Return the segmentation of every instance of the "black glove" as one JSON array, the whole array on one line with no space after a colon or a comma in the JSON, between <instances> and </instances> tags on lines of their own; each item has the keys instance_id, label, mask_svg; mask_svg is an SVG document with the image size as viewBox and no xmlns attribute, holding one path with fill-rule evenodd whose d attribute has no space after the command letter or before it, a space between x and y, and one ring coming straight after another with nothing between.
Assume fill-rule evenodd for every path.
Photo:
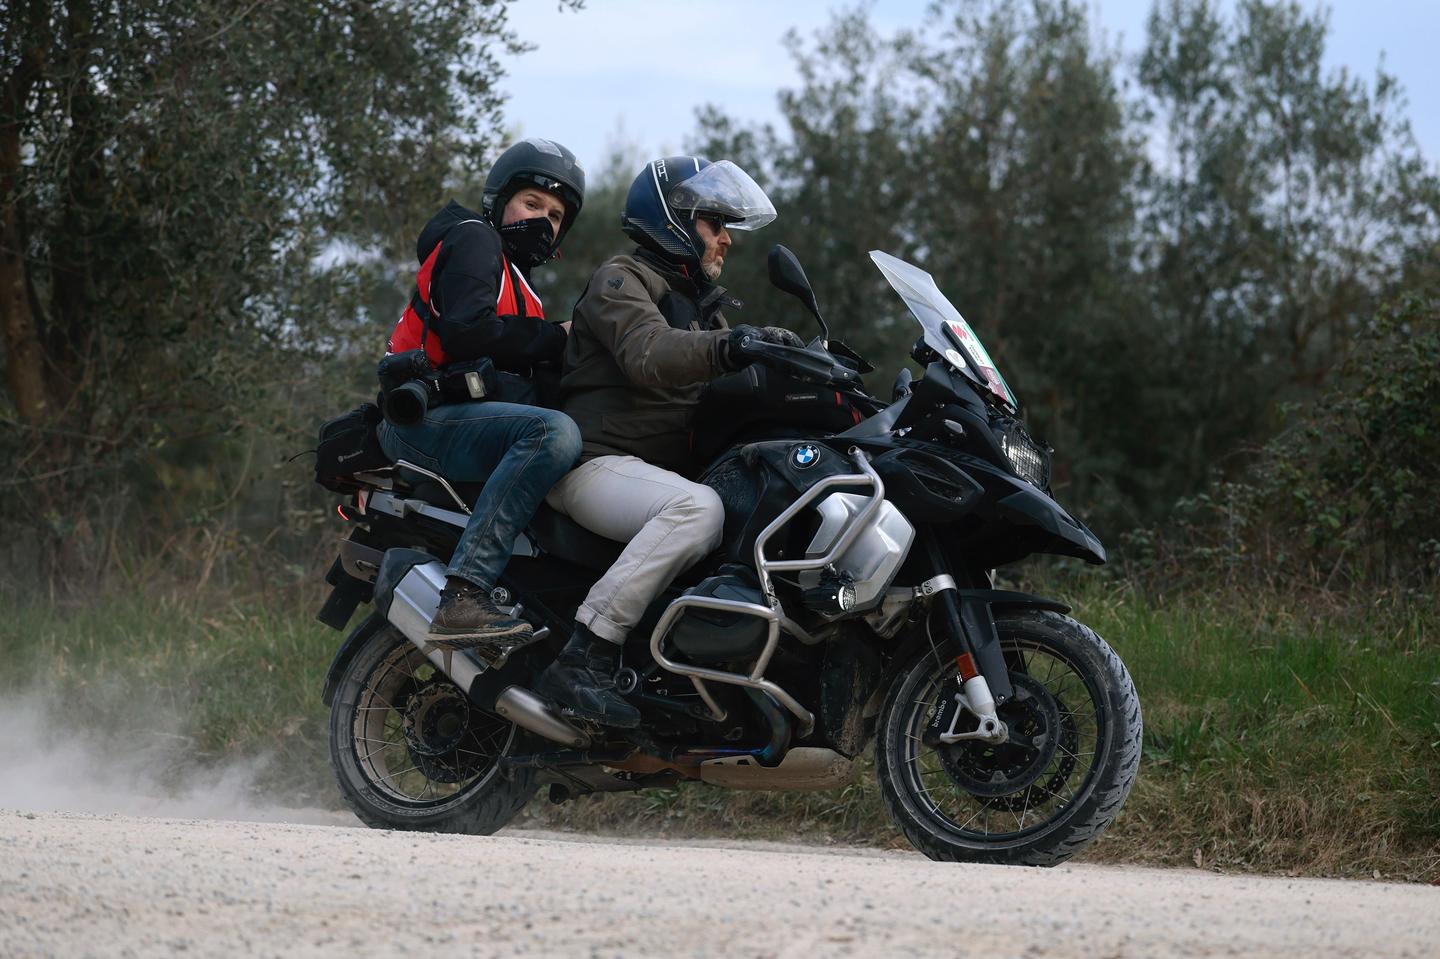
<instances>
[{"instance_id":1,"label":"black glove","mask_svg":"<svg viewBox=\"0 0 1440 959\"><path fill-rule=\"evenodd\" d=\"M767 326L758 331L760 338L765 342L796 348L804 348L805 342L799 335L785 328L773 326Z\"/></svg>"},{"instance_id":2,"label":"black glove","mask_svg":"<svg viewBox=\"0 0 1440 959\"><path fill-rule=\"evenodd\" d=\"M726 340L722 341L721 354L722 365L730 372L734 372L754 362L755 356L742 351L742 344L748 340L761 340L760 331L752 326L743 324L732 328Z\"/></svg>"},{"instance_id":3,"label":"black glove","mask_svg":"<svg viewBox=\"0 0 1440 959\"><path fill-rule=\"evenodd\" d=\"M798 335L787 329L773 326L760 328L742 324L733 328L724 346L722 359L729 370L734 371L744 367L755 361L755 357L743 350L742 345L747 339L802 349L806 344Z\"/></svg>"}]
</instances>

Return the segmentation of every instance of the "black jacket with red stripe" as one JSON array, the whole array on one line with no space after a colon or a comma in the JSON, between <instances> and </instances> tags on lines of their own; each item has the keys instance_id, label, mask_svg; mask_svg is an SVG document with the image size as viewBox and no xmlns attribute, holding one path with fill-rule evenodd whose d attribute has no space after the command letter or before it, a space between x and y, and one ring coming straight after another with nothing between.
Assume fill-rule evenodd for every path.
<instances>
[{"instance_id":1,"label":"black jacket with red stripe","mask_svg":"<svg viewBox=\"0 0 1440 959\"><path fill-rule=\"evenodd\" d=\"M488 357L501 369L526 374L536 363L560 361L567 337L560 325L545 321L542 304L529 285L527 276L505 257L498 233L481 216L452 200L424 226L417 242L417 257L421 266L411 301L391 336L386 350L393 352L419 348L426 320L425 351L437 368L451 362Z\"/></svg>"}]
</instances>

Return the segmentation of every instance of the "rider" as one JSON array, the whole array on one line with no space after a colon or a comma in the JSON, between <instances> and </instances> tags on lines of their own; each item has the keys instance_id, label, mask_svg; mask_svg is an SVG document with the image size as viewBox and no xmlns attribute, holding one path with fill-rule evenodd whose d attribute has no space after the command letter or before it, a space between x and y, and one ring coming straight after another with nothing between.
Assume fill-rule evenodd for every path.
<instances>
[{"instance_id":1,"label":"rider","mask_svg":"<svg viewBox=\"0 0 1440 959\"><path fill-rule=\"evenodd\" d=\"M420 266L415 293L390 338L386 354L422 349L438 370L454 362L488 358L529 396L528 380L538 365L560 362L571 323L545 322L543 306L527 280L530 270L552 258L582 208L585 174L571 151L550 140L531 138L512 145L501 154L486 178L480 213L451 201L426 224L416 245ZM510 555L514 540L531 518L549 487L572 467L581 449L576 425L561 412L518 403L492 400L431 406L420 421L405 426L383 421L378 430L381 447L391 459L405 459L456 482L485 482L450 564L446 585L429 631L432 644L445 648L488 647L497 657L530 640L531 625L498 610L491 592Z\"/></svg>"},{"instance_id":2,"label":"rider","mask_svg":"<svg viewBox=\"0 0 1440 959\"><path fill-rule=\"evenodd\" d=\"M733 162L677 155L649 162L629 188L621 227L639 246L633 254L613 257L595 272L575 309L562 382L562 408L575 419L584 442L581 463L551 490L546 501L598 535L629 544L580 605L571 639L537 683L537 690L572 708L580 717L623 728L638 725L639 712L613 690L620 648L649 605L678 574L719 545L725 512L714 490L686 479L689 419L705 382L748 363L736 345L747 335L790 345L803 345L798 336L781 328L728 327L720 309L742 305L716 284L732 241L730 230L757 230L776 218L774 208L760 187Z\"/></svg>"}]
</instances>

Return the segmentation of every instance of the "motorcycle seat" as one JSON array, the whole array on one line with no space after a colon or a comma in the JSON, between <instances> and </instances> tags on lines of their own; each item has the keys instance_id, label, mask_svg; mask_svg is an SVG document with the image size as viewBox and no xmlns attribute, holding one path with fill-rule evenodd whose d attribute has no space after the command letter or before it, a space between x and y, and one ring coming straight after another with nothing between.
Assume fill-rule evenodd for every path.
<instances>
[{"instance_id":1,"label":"motorcycle seat","mask_svg":"<svg viewBox=\"0 0 1440 959\"><path fill-rule=\"evenodd\" d=\"M581 566L597 570L606 570L618 559L626 544L606 538L587 529L567 516L542 503L528 527L540 547L548 553Z\"/></svg>"},{"instance_id":2,"label":"motorcycle seat","mask_svg":"<svg viewBox=\"0 0 1440 959\"><path fill-rule=\"evenodd\" d=\"M536 543L546 552L565 560L587 568L601 570L608 569L619 556L625 545L594 533L562 514L542 503L528 528ZM439 508L455 510L455 502L438 482L407 470L401 470L402 478L412 482L409 494ZM472 508L485 483L452 483L451 486Z\"/></svg>"}]
</instances>

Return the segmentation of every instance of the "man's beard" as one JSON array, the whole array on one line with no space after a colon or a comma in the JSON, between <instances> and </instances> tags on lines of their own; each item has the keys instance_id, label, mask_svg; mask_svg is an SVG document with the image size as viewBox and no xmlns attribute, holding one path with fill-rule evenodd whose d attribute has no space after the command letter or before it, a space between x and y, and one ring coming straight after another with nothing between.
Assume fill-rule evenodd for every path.
<instances>
[{"instance_id":1,"label":"man's beard","mask_svg":"<svg viewBox=\"0 0 1440 959\"><path fill-rule=\"evenodd\" d=\"M701 263L701 270L707 281L714 282L720 277L722 270L722 265L719 262Z\"/></svg>"}]
</instances>

